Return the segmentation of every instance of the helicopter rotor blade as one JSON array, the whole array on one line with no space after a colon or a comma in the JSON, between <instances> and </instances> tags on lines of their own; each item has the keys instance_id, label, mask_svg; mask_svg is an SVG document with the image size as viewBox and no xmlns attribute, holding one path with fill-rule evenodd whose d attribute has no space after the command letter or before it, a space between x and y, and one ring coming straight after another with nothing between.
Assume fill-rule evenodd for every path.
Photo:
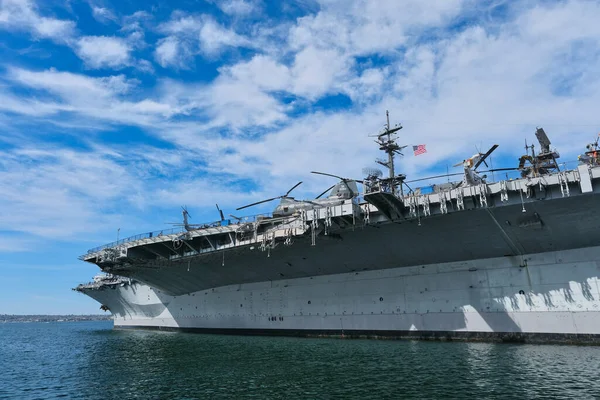
<instances>
[{"instance_id":1,"label":"helicopter rotor blade","mask_svg":"<svg viewBox=\"0 0 600 400\"><path fill-rule=\"evenodd\" d=\"M240 210L256 205L264 203L277 199L281 198L284 196L279 196L277 197L276 197L268 199L253 203L237 208L236 209L236 210Z\"/></svg>"},{"instance_id":2,"label":"helicopter rotor blade","mask_svg":"<svg viewBox=\"0 0 600 400\"><path fill-rule=\"evenodd\" d=\"M337 178L341 180L345 180L346 179L339 176L327 173L319 172L315 171L311 171L311 173L316 174L327 176L333 177Z\"/></svg>"},{"instance_id":3,"label":"helicopter rotor blade","mask_svg":"<svg viewBox=\"0 0 600 400\"><path fill-rule=\"evenodd\" d=\"M182 208L182 209L185 215L186 213L188 217L191 218L193 217L189 214L189 213L187 209L187 206L185 205L180 207Z\"/></svg>"},{"instance_id":4,"label":"helicopter rotor blade","mask_svg":"<svg viewBox=\"0 0 600 400\"><path fill-rule=\"evenodd\" d=\"M289 188L288 192L284 195L280 197L286 197L297 187L304 182L301 181L299 182L290 189Z\"/></svg>"},{"instance_id":5,"label":"helicopter rotor blade","mask_svg":"<svg viewBox=\"0 0 600 400\"><path fill-rule=\"evenodd\" d=\"M508 171L515 171L520 169L516 167L512 167L510 168L500 168L492 169L484 171L480 171L483 172L491 172Z\"/></svg>"},{"instance_id":6,"label":"helicopter rotor blade","mask_svg":"<svg viewBox=\"0 0 600 400\"><path fill-rule=\"evenodd\" d=\"M348 190L351 194L353 196L357 194L352 190L348 184L348 182L353 181L358 183L362 183L363 181L362 180L358 180L345 178L332 174L314 171L311 171L311 173L327 176L333 177L341 180L345 185Z\"/></svg>"},{"instance_id":7,"label":"helicopter rotor blade","mask_svg":"<svg viewBox=\"0 0 600 400\"><path fill-rule=\"evenodd\" d=\"M333 185L328 188L323 192L316 197L316 199L318 199L325 194L335 187L335 184Z\"/></svg>"},{"instance_id":8,"label":"helicopter rotor blade","mask_svg":"<svg viewBox=\"0 0 600 400\"><path fill-rule=\"evenodd\" d=\"M446 177L453 176L457 176L465 174L463 173L453 173L451 174L447 174L439 175L428 177L418 179L407 181L405 182L408 183L417 182L432 179Z\"/></svg>"},{"instance_id":9,"label":"helicopter rotor blade","mask_svg":"<svg viewBox=\"0 0 600 400\"><path fill-rule=\"evenodd\" d=\"M473 168L474 170L478 168L481 164L481 163L485 163L486 158L490 156L493 151L499 146L498 144L494 144L478 161L474 166ZM486 165L487 167L487 162Z\"/></svg>"}]
</instances>

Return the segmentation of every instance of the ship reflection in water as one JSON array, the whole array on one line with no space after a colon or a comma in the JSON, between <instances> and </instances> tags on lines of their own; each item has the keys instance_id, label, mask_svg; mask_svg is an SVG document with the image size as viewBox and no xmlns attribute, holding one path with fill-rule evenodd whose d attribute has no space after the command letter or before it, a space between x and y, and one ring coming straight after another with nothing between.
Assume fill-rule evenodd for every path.
<instances>
[{"instance_id":1,"label":"ship reflection in water","mask_svg":"<svg viewBox=\"0 0 600 400\"><path fill-rule=\"evenodd\" d=\"M0 358L4 373L0 385L0 398L51 398L58 397L92 399L137 398L143 399L196 398L320 399L411 398L427 399L448 398L520 398L566 398L591 399L599 393L597 362L600 357L600 348L593 346L527 345L461 342L457 343L412 341L342 340L208 335L165 332L111 330L110 323L102 322L4 324L0 330Z\"/></svg>"}]
</instances>

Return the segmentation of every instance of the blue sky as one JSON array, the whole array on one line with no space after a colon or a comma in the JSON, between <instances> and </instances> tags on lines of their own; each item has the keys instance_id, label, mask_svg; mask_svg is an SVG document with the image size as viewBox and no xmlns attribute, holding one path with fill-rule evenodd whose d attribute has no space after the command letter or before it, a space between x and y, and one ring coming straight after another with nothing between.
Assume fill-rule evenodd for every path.
<instances>
[{"instance_id":1,"label":"blue sky","mask_svg":"<svg viewBox=\"0 0 600 400\"><path fill-rule=\"evenodd\" d=\"M89 279L99 270L76 259L88 249L121 237L163 228L180 219L180 206L186 203L195 222L218 220L215 202L228 214L241 205L283 193L297 181L305 182L293 194L308 199L333 183L329 178L310 174L311 169L359 178L364 167L374 167L378 149L367 134L379 132L389 108L392 123L403 123L402 141L407 144L427 144L428 154L401 159L399 168L412 179L446 171L446 167L498 142L493 166L514 166L526 139L533 141L536 126L543 126L565 161L572 160L600 131L597 107L600 102L600 3L591 1L496 1L454 0L427 2L420 0L293 0L286 2L259 0L138 1L118 2L94 0L52 1L0 0L0 281L0 313L97 313L97 303L69 289ZM276 203L244 211L255 213L270 210Z\"/></svg>"}]
</instances>

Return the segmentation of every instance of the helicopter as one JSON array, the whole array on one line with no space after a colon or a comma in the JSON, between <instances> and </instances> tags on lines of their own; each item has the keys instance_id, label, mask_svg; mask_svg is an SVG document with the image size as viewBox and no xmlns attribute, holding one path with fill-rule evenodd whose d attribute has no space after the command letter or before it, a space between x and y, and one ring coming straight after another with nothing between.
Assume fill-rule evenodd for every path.
<instances>
[{"instance_id":1,"label":"helicopter","mask_svg":"<svg viewBox=\"0 0 600 400\"><path fill-rule=\"evenodd\" d=\"M220 215L220 221L212 223L206 224L189 224L189 218L192 218L188 211L186 206L182 206L183 223L167 223L175 226L183 227L188 232L199 229L217 226L228 225L230 220L225 220L223 212L216 203L216 207Z\"/></svg>"},{"instance_id":2,"label":"helicopter","mask_svg":"<svg viewBox=\"0 0 600 400\"><path fill-rule=\"evenodd\" d=\"M301 181L296 184L283 195L263 200L237 208L236 210L240 210L260 204L280 199L280 203L275 208L272 213L274 217L283 217L291 215L299 211L332 206L339 205L358 196L359 192L356 182L363 182L357 180L345 178L336 175L314 171L310 173L338 178L341 182L333 185L320 194L315 198L311 200L298 200L288 195L303 182ZM320 198L328 192L331 192L326 198Z\"/></svg>"},{"instance_id":3,"label":"helicopter","mask_svg":"<svg viewBox=\"0 0 600 400\"><path fill-rule=\"evenodd\" d=\"M488 165L485 161L491 154L499 145L495 144L485 153L478 152L471 157L460 162L452 166L454 167L463 166L464 170L463 180L459 186L464 186L477 185L483 183L486 176L479 176L477 172L477 168L483 163L488 167Z\"/></svg>"},{"instance_id":4,"label":"helicopter","mask_svg":"<svg viewBox=\"0 0 600 400\"><path fill-rule=\"evenodd\" d=\"M594 143L590 143L586 145L586 152L578 156L578 159L581 163L591 165L596 165L600 164L600 148L599 144L600 134L599 134Z\"/></svg>"}]
</instances>

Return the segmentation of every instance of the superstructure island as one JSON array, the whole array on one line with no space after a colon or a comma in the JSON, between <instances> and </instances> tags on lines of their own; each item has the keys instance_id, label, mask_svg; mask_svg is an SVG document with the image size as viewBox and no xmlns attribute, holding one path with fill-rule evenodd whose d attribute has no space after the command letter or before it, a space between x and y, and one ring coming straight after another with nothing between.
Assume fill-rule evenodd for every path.
<instances>
[{"instance_id":1,"label":"superstructure island","mask_svg":"<svg viewBox=\"0 0 600 400\"><path fill-rule=\"evenodd\" d=\"M600 343L600 168L597 139L570 169L557 163L559 156L542 128L535 130L540 149L528 145L517 166L485 171L506 179L488 180L481 169L497 146L460 162L462 173L442 175L449 181L418 188L415 182L395 172L394 159L406 147L396 144L400 125L390 127L389 120L375 141L388 158L376 161L387 169L387 175L376 169L365 170L365 179L355 180L313 171L340 181L313 200L297 200L289 195L301 182L283 195L244 206L238 210L269 201L281 201L270 215L225 218L220 208L220 221L193 226L184 207L181 227L138 235L90 250L79 259L95 264L104 272L74 289L97 300L103 309L113 313L115 328L157 329L240 334L407 338L420 339L588 343ZM509 179L509 172L519 174Z\"/></svg>"}]
</instances>

